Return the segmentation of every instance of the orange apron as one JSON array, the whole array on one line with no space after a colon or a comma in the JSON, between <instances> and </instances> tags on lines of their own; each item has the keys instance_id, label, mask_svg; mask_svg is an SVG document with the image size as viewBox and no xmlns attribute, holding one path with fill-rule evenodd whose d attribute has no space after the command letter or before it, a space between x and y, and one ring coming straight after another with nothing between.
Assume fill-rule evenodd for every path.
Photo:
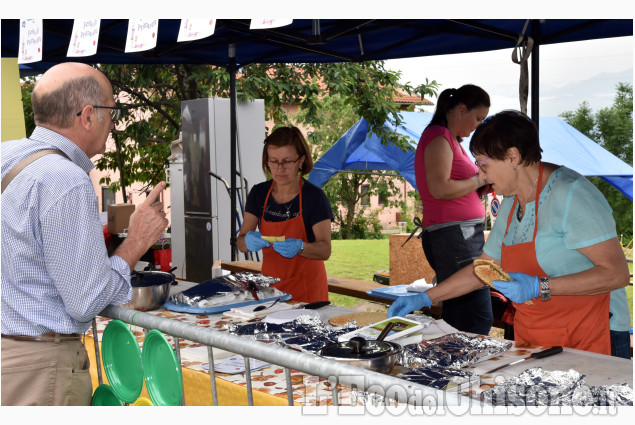
<instances>
[{"instance_id":1,"label":"orange apron","mask_svg":"<svg viewBox=\"0 0 635 425\"><path fill-rule=\"evenodd\" d=\"M532 299L533 305L513 303L517 310L514 317L514 335L516 341L547 347L559 345L577 349L610 355L609 309L610 293L589 296L585 295L566 296L553 294L550 300L544 302L538 297ZM537 190L535 201L535 225L532 241L514 245L502 245L501 258L502 268L507 272L519 272L540 277L547 277L536 259L535 241L538 225L538 216L539 190ZM506 236L517 201L516 197L507 221ZM542 181L543 166L541 162L538 181Z\"/></svg>"},{"instance_id":2,"label":"orange apron","mask_svg":"<svg viewBox=\"0 0 635 425\"><path fill-rule=\"evenodd\" d=\"M262 273L269 276L280 278L282 281L272 286L282 291L291 294L294 300L306 302L328 301L328 288L326 271L323 261L310 259L297 255L292 258L287 258L277 253L271 246L263 249ZM269 197L275 184L273 183L266 197L259 226L260 233L265 236L284 236L288 238L302 239L303 243L308 243L302 212L302 188L303 182L301 178L299 196L300 212L298 216L282 222L270 222L265 220L264 215Z\"/></svg>"}]
</instances>

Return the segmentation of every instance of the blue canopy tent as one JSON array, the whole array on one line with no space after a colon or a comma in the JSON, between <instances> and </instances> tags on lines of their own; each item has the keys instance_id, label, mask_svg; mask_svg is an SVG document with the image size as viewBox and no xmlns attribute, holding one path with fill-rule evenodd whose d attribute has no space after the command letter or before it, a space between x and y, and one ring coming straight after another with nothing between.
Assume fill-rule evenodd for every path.
<instances>
[{"instance_id":1,"label":"blue canopy tent","mask_svg":"<svg viewBox=\"0 0 635 425\"><path fill-rule=\"evenodd\" d=\"M393 170L397 172L416 189L414 166L415 149L421 134L432 118L432 113L412 112L402 112L403 125L395 129L393 123L387 122L387 126L410 138L413 150L404 152L394 146L384 146L373 132L368 136L368 123L362 118L346 132L314 165L309 181L321 187L335 173L345 170ZM539 133L544 161L564 165L586 176L598 176L614 186L629 199L633 201L633 168L562 120L556 117L540 117ZM462 144L469 154L469 138L463 140Z\"/></svg>"}]
</instances>

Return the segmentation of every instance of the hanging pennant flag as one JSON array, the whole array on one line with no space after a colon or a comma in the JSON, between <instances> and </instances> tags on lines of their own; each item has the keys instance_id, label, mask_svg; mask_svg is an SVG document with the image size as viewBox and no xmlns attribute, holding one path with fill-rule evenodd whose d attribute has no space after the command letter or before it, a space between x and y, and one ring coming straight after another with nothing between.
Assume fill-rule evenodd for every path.
<instances>
[{"instance_id":1,"label":"hanging pennant flag","mask_svg":"<svg viewBox=\"0 0 635 425\"><path fill-rule=\"evenodd\" d=\"M250 23L250 29L268 29L286 26L291 24L293 20L291 19L252 19Z\"/></svg>"},{"instance_id":2,"label":"hanging pennant flag","mask_svg":"<svg viewBox=\"0 0 635 425\"><path fill-rule=\"evenodd\" d=\"M20 19L19 51L18 64L37 62L42 60L43 38L43 19Z\"/></svg>"},{"instance_id":3,"label":"hanging pennant flag","mask_svg":"<svg viewBox=\"0 0 635 425\"><path fill-rule=\"evenodd\" d=\"M213 35L215 29L216 19L204 19L182 19L181 22L177 42L191 41L201 39Z\"/></svg>"},{"instance_id":4,"label":"hanging pennant flag","mask_svg":"<svg viewBox=\"0 0 635 425\"><path fill-rule=\"evenodd\" d=\"M68 57L79 57L90 56L96 54L100 27L100 19L75 19L74 21L71 39L67 54Z\"/></svg>"},{"instance_id":5,"label":"hanging pennant flag","mask_svg":"<svg viewBox=\"0 0 635 425\"><path fill-rule=\"evenodd\" d=\"M157 41L158 19L153 19L135 18L129 20L128 32L127 34L125 50L125 53L143 51L153 49L156 45Z\"/></svg>"}]
</instances>

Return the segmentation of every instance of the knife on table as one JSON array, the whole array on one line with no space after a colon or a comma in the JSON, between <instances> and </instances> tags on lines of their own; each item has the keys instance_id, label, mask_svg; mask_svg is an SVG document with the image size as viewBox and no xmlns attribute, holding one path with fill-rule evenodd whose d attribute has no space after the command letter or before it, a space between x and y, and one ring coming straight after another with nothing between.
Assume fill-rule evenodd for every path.
<instances>
[{"instance_id":1,"label":"knife on table","mask_svg":"<svg viewBox=\"0 0 635 425\"><path fill-rule=\"evenodd\" d=\"M325 306L330 305L330 301L316 301L318 302L313 302L305 304L300 304L294 307L294 309L317 309Z\"/></svg>"},{"instance_id":2,"label":"knife on table","mask_svg":"<svg viewBox=\"0 0 635 425\"><path fill-rule=\"evenodd\" d=\"M527 360L534 359L539 359L548 357L563 352L563 346L555 346L548 349L539 352L533 353L529 356L495 368L484 373L485 374L490 374L508 366L514 365Z\"/></svg>"}]
</instances>

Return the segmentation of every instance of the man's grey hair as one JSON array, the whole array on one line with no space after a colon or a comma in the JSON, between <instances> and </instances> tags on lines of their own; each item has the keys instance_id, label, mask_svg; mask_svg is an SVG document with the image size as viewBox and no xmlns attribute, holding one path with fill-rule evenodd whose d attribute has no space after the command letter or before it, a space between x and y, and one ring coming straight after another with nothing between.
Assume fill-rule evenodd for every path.
<instances>
[{"instance_id":1,"label":"man's grey hair","mask_svg":"<svg viewBox=\"0 0 635 425\"><path fill-rule=\"evenodd\" d=\"M32 105L34 116L35 125L46 125L58 128L69 128L72 126L76 116L86 105L100 105L103 98L102 88L95 76L87 75L66 82L56 89L47 93L40 95L36 87L32 94Z\"/></svg>"}]
</instances>

